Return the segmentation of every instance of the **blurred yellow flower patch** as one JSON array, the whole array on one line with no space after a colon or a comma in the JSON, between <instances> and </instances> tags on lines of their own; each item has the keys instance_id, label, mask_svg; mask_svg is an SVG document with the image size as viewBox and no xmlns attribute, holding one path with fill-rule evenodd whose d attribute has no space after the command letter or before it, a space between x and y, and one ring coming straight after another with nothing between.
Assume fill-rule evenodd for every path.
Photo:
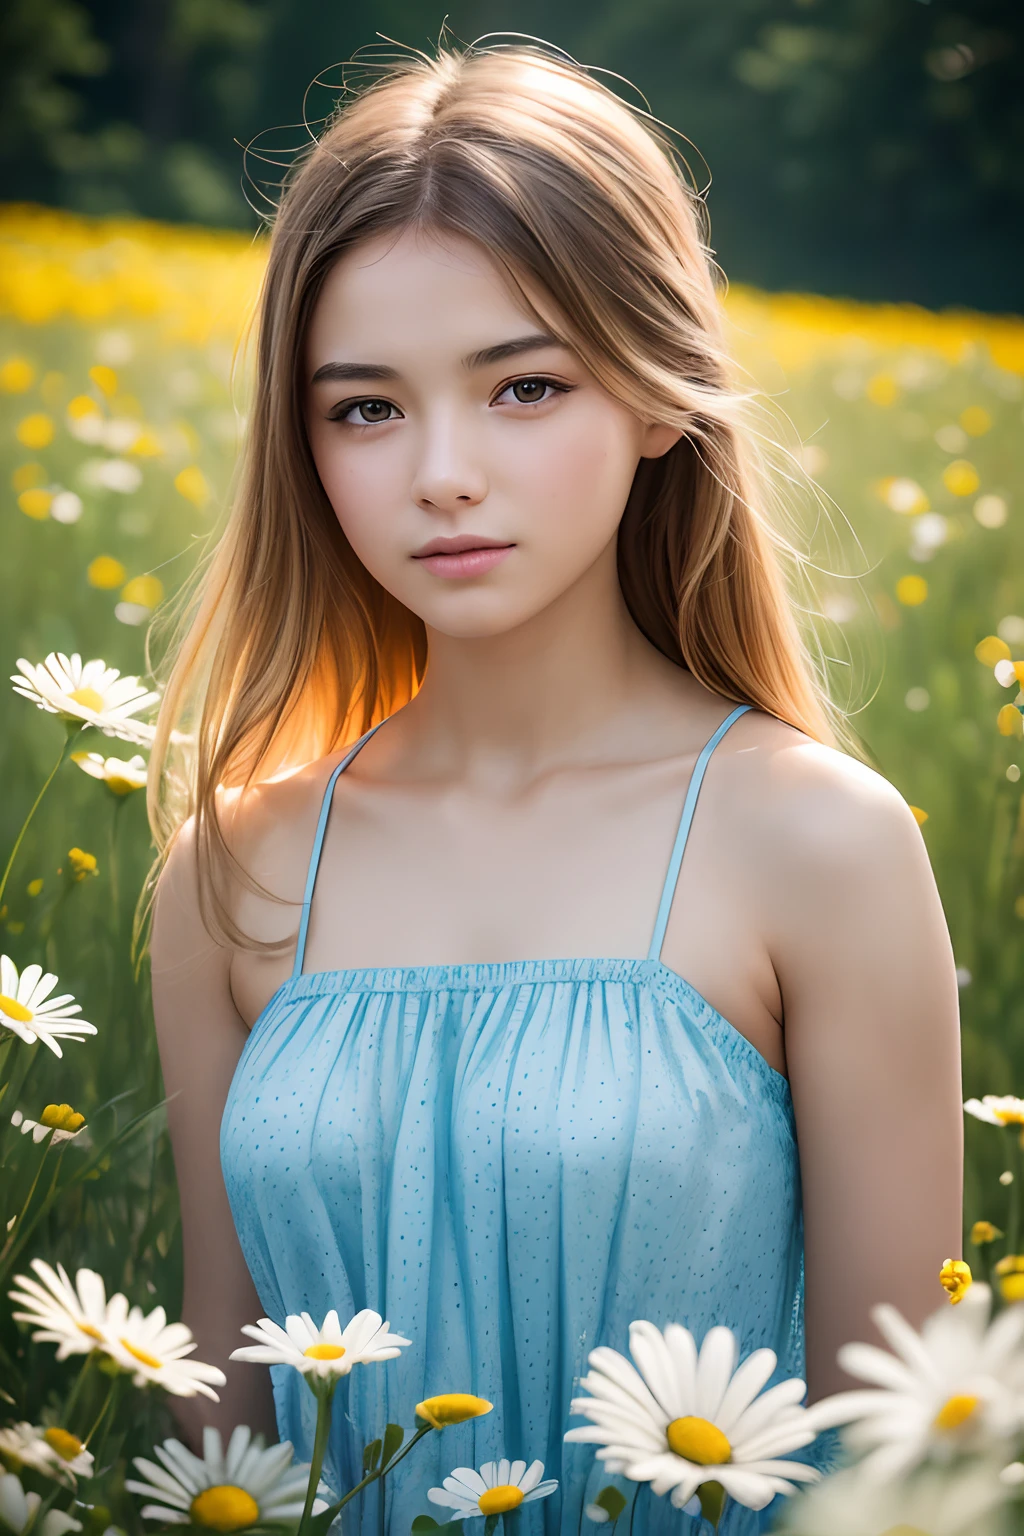
<instances>
[{"instance_id":1,"label":"blurred yellow flower patch","mask_svg":"<svg viewBox=\"0 0 1024 1536\"><path fill-rule=\"evenodd\" d=\"M1012 704L1006 704L999 711L996 717L997 728L1002 736L1020 738L1024 737L1024 717L1016 706Z\"/></svg>"},{"instance_id":2,"label":"blurred yellow flower patch","mask_svg":"<svg viewBox=\"0 0 1024 1536\"><path fill-rule=\"evenodd\" d=\"M0 390L13 394L26 392L34 383L36 375L35 370L31 363L24 357L17 356L7 359L0 367Z\"/></svg>"},{"instance_id":3,"label":"blurred yellow flower patch","mask_svg":"<svg viewBox=\"0 0 1024 1536\"><path fill-rule=\"evenodd\" d=\"M22 445L31 449L40 449L49 445L53 440L55 429L52 418L44 413L34 413L22 419L18 424L16 430L17 439Z\"/></svg>"},{"instance_id":4,"label":"blurred yellow flower patch","mask_svg":"<svg viewBox=\"0 0 1024 1536\"><path fill-rule=\"evenodd\" d=\"M199 467L193 464L181 470L174 480L175 487L180 495L197 507L202 508L209 499L211 492L207 481Z\"/></svg>"},{"instance_id":5,"label":"blurred yellow flower patch","mask_svg":"<svg viewBox=\"0 0 1024 1536\"><path fill-rule=\"evenodd\" d=\"M943 481L947 489L956 496L967 496L972 494L979 488L980 480L977 470L969 460L957 459L950 462L943 472Z\"/></svg>"},{"instance_id":6,"label":"blurred yellow flower patch","mask_svg":"<svg viewBox=\"0 0 1024 1536\"><path fill-rule=\"evenodd\" d=\"M11 475L11 485L15 491L19 492L30 489L44 482L47 478L46 469L40 464L33 462L18 466Z\"/></svg>"},{"instance_id":7,"label":"blurred yellow flower patch","mask_svg":"<svg viewBox=\"0 0 1024 1536\"><path fill-rule=\"evenodd\" d=\"M120 595L125 601L151 609L156 607L163 598L164 590L162 582L156 577L150 574L145 574L133 578L126 583Z\"/></svg>"},{"instance_id":8,"label":"blurred yellow flower patch","mask_svg":"<svg viewBox=\"0 0 1024 1536\"><path fill-rule=\"evenodd\" d=\"M905 606L918 606L926 600L928 593L928 585L926 579L916 574L909 574L901 577L896 583L895 592L898 601Z\"/></svg>"},{"instance_id":9,"label":"blurred yellow flower patch","mask_svg":"<svg viewBox=\"0 0 1024 1536\"><path fill-rule=\"evenodd\" d=\"M51 492L42 488L31 488L22 492L18 497L18 505L21 511L30 518L37 520L45 520L49 515L53 499Z\"/></svg>"},{"instance_id":10,"label":"blurred yellow flower patch","mask_svg":"<svg viewBox=\"0 0 1024 1536\"><path fill-rule=\"evenodd\" d=\"M1009 646L1001 637L994 635L988 635L975 646L974 653L977 659L987 667L994 667L999 661L1011 659L1011 651Z\"/></svg>"},{"instance_id":11,"label":"blurred yellow flower patch","mask_svg":"<svg viewBox=\"0 0 1024 1536\"><path fill-rule=\"evenodd\" d=\"M89 584L96 588L106 590L121 586L125 579L127 573L123 564L113 556L99 555L88 565L86 574Z\"/></svg>"},{"instance_id":12,"label":"blurred yellow flower patch","mask_svg":"<svg viewBox=\"0 0 1024 1536\"><path fill-rule=\"evenodd\" d=\"M990 431L993 423L990 413L983 407L975 405L968 407L961 413L959 420L961 427L971 436L981 436Z\"/></svg>"},{"instance_id":13,"label":"blurred yellow flower patch","mask_svg":"<svg viewBox=\"0 0 1024 1536\"><path fill-rule=\"evenodd\" d=\"M113 368L102 364L92 366L88 371L88 376L105 397L111 398L116 394L118 386L118 377Z\"/></svg>"}]
</instances>

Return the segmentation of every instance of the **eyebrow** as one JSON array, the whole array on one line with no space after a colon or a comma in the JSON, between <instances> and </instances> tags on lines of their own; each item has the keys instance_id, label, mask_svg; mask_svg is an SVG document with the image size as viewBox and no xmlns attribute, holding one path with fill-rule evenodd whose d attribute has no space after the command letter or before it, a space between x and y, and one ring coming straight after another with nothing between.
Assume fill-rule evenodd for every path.
<instances>
[{"instance_id":1,"label":"eyebrow","mask_svg":"<svg viewBox=\"0 0 1024 1536\"><path fill-rule=\"evenodd\" d=\"M561 347L565 344L548 333L533 333L473 352L462 359L462 365L471 370L491 365L526 352L546 347ZM399 378L399 371L387 365L372 363L348 363L335 361L324 364L315 371L310 382L314 384L326 381L337 382L354 379L393 380Z\"/></svg>"}]
</instances>

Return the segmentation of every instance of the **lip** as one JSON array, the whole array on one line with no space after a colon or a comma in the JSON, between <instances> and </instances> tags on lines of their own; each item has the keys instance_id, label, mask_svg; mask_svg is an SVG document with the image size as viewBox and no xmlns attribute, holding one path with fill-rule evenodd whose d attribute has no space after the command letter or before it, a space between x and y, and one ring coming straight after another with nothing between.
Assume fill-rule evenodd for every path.
<instances>
[{"instance_id":1,"label":"lip","mask_svg":"<svg viewBox=\"0 0 1024 1536\"><path fill-rule=\"evenodd\" d=\"M421 558L435 554L457 554L470 550L511 547L509 542L468 533L449 537L440 536L431 540L415 553L414 558Z\"/></svg>"},{"instance_id":2,"label":"lip","mask_svg":"<svg viewBox=\"0 0 1024 1536\"><path fill-rule=\"evenodd\" d=\"M425 566L434 574L449 578L464 578L482 575L502 562L511 552L515 545L483 544L474 544L457 551L436 550L436 552L415 556L418 562Z\"/></svg>"}]
</instances>

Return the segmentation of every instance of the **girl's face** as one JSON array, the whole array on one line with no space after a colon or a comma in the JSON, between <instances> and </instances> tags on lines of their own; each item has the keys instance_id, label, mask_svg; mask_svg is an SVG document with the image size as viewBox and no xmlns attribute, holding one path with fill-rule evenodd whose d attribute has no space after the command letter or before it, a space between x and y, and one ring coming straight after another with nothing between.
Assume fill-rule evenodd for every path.
<instances>
[{"instance_id":1,"label":"girl's face","mask_svg":"<svg viewBox=\"0 0 1024 1536\"><path fill-rule=\"evenodd\" d=\"M598 384L573 351L548 336L516 300L495 263L474 242L411 230L365 243L339 259L326 282L310 323L306 347L306 423L313 459L339 523L357 556L381 585L434 630L465 638L502 634L544 610L604 559L614 562L615 537L639 459L664 454L682 435L675 427L646 425Z\"/></svg>"}]
</instances>

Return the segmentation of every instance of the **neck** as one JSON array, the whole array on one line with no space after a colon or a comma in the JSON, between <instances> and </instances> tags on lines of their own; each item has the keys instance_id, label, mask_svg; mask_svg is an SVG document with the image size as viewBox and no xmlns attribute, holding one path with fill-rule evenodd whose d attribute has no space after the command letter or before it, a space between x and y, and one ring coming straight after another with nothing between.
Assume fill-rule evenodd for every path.
<instances>
[{"instance_id":1,"label":"neck","mask_svg":"<svg viewBox=\"0 0 1024 1536\"><path fill-rule=\"evenodd\" d=\"M570 754L573 758L606 751L609 735L668 685L677 687L686 674L651 646L631 618L618 584L614 543L579 582L527 622L498 635L465 639L428 629L428 667L422 688L404 712L418 752L485 768L492 761L515 774L551 766Z\"/></svg>"}]
</instances>

